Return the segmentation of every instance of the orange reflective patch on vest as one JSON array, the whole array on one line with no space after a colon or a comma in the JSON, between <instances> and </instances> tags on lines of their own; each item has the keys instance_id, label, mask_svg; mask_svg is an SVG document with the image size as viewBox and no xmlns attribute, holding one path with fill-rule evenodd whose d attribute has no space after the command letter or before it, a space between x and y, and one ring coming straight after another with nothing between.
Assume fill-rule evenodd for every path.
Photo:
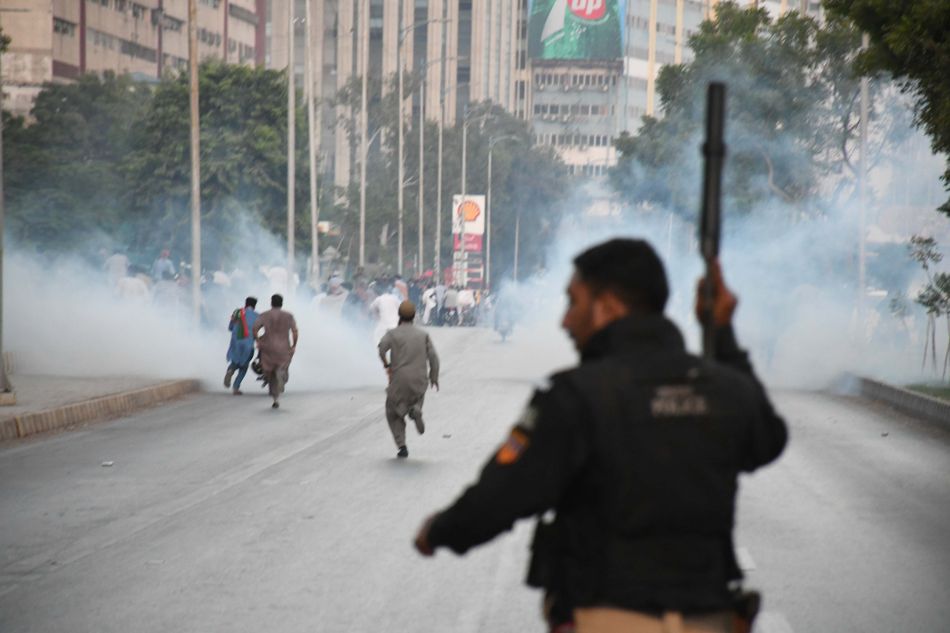
<instances>
[{"instance_id":1,"label":"orange reflective patch on vest","mask_svg":"<svg viewBox=\"0 0 950 633\"><path fill-rule=\"evenodd\" d=\"M496 453L496 462L501 465L509 465L517 461L529 444L529 439L527 435L518 429L513 429L509 437Z\"/></svg>"}]
</instances>

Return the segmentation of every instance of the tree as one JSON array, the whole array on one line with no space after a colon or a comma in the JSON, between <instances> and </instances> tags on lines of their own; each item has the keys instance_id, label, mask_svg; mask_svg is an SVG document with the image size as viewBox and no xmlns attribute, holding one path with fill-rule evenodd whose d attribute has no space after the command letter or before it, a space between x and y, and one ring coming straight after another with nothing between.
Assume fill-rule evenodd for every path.
<instances>
[{"instance_id":1,"label":"tree","mask_svg":"<svg viewBox=\"0 0 950 633\"><path fill-rule=\"evenodd\" d=\"M950 40L946 37L950 29L950 4L944 0L920 0L896 2L883 2L879 0L825 0L825 6L832 13L849 18L861 29L869 34L871 45L860 58L860 68L868 73L889 72L900 82L904 91L913 95L916 101L916 121L931 137L933 151L946 154L950 151L950 75L946 72L950 58ZM942 178L946 187L950 191L950 161ZM950 216L950 199L938 209Z\"/></svg>"},{"instance_id":2,"label":"tree","mask_svg":"<svg viewBox=\"0 0 950 633\"><path fill-rule=\"evenodd\" d=\"M442 212L441 261L444 270L451 263L453 244L449 211L453 194L460 193L463 118L469 120L467 133L466 188L468 194L484 194L487 189L487 158L490 139L509 135L517 140L496 145L493 152L492 221L494 275L511 266L498 267L498 262L511 262L513 258L515 221L520 218L522 266L529 268L542 263L544 239L556 226L568 184L566 169L550 148L535 146L529 127L496 104L483 102L469 104L467 112L451 127L443 130L442 177L443 209L435 209L437 182L437 126L431 119L426 123L424 157L426 250L424 268L430 267L435 233L435 213ZM367 157L366 236L367 261L394 271L396 267L397 206L397 101L393 76L385 97L380 98L380 79L369 80L370 94L376 95L368 104L368 137L374 140ZM417 248L418 196L417 180L419 172L418 120L405 122L404 139L406 185L404 191L405 255L410 261ZM343 193L344 203L333 210L330 218L342 224L350 252L354 253L359 211L358 155L349 184ZM342 105L347 114L341 122L349 134L351 147L359 151L359 134L356 123L361 105L361 79L355 77L339 94L333 105ZM406 95L415 92L420 77L412 76L407 80Z\"/></svg>"},{"instance_id":3,"label":"tree","mask_svg":"<svg viewBox=\"0 0 950 633\"><path fill-rule=\"evenodd\" d=\"M123 225L126 210L121 201L125 188L121 165L130 148L130 132L136 119L145 108L150 95L148 87L134 82L128 77L106 73L101 77L86 74L73 84L48 84L38 95L32 111L33 122L28 126L23 118L10 118L5 124L5 174L11 236L23 245L56 250L82 242L89 236L97 234L103 226L114 227Z\"/></svg>"},{"instance_id":4,"label":"tree","mask_svg":"<svg viewBox=\"0 0 950 633\"><path fill-rule=\"evenodd\" d=\"M199 68L202 236L204 261L216 265L233 257L235 249L233 226L245 213L275 233L286 229L286 78L282 72L214 62L203 63ZM124 174L128 183L126 199L136 224L132 246L139 249L154 248L156 241L184 253L190 248L190 155L188 77L184 74L164 79L156 88L148 108L138 117ZM302 201L307 197L306 184L296 189Z\"/></svg>"},{"instance_id":5,"label":"tree","mask_svg":"<svg viewBox=\"0 0 950 633\"><path fill-rule=\"evenodd\" d=\"M926 310L928 320L924 340L924 351L921 369L925 368L929 349L934 371L936 371L936 329L938 317L942 315L947 319L948 334L950 334L950 274L932 272L932 267L942 261L943 257L934 238L914 235L908 245L909 256L920 265L924 271L927 279L927 285L919 291L915 301ZM943 363L942 374L945 379L950 363L950 340L948 340Z\"/></svg>"},{"instance_id":6,"label":"tree","mask_svg":"<svg viewBox=\"0 0 950 633\"><path fill-rule=\"evenodd\" d=\"M775 201L799 212L819 213L837 202L837 195L821 204L817 195L828 178L837 180L836 194L854 195L857 171L852 158L856 148L859 80L848 64L859 51L860 34L846 21L831 19L824 25L793 11L773 21L765 9L743 8L730 1L718 5L715 21L705 21L689 41L695 60L685 64L664 66L656 82L664 118L645 117L637 135L623 134L614 142L621 159L610 175L611 184L629 199L657 204L690 218L695 214L696 183L682 178L682 173L698 173L698 149L704 118L706 85L713 80L725 81L729 88L727 134L729 150L724 187L731 208L745 213ZM887 101L877 100L873 136L883 146L896 140L887 117L881 115Z\"/></svg>"}]
</instances>

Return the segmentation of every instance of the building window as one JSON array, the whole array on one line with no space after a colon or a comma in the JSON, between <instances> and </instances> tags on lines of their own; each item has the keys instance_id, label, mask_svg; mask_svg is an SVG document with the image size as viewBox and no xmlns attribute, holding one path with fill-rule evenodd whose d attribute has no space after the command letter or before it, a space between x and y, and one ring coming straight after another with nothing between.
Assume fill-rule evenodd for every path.
<instances>
[{"instance_id":1,"label":"building window","mask_svg":"<svg viewBox=\"0 0 950 633\"><path fill-rule=\"evenodd\" d=\"M148 11L148 7L142 5L137 3L132 3L132 12L133 18L138 19L144 19Z\"/></svg>"},{"instance_id":2,"label":"building window","mask_svg":"<svg viewBox=\"0 0 950 633\"><path fill-rule=\"evenodd\" d=\"M141 45L135 42L125 40L121 40L121 53L140 59L151 62L157 62L157 54L155 50Z\"/></svg>"},{"instance_id":3,"label":"building window","mask_svg":"<svg viewBox=\"0 0 950 633\"><path fill-rule=\"evenodd\" d=\"M233 3L228 5L228 9L229 15L237 19L256 26L259 22L257 15L253 12Z\"/></svg>"},{"instance_id":4,"label":"building window","mask_svg":"<svg viewBox=\"0 0 950 633\"><path fill-rule=\"evenodd\" d=\"M70 36L74 36L77 24L58 18L53 18L53 29L54 33Z\"/></svg>"},{"instance_id":5,"label":"building window","mask_svg":"<svg viewBox=\"0 0 950 633\"><path fill-rule=\"evenodd\" d=\"M100 47L105 49L114 50L116 47L117 38L95 29L89 28L88 32L94 46Z\"/></svg>"}]
</instances>

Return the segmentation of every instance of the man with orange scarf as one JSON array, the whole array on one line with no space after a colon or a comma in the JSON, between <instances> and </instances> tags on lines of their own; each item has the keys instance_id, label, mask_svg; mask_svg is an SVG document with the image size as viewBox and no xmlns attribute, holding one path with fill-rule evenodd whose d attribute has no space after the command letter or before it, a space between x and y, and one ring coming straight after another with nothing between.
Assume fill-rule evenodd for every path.
<instances>
[{"instance_id":1,"label":"man with orange scarf","mask_svg":"<svg viewBox=\"0 0 950 633\"><path fill-rule=\"evenodd\" d=\"M246 374L254 353L254 338L252 334L252 329L258 316L255 310L257 303L257 299L253 297L246 297L245 307L234 310L229 321L229 329L231 333L231 339L227 354L229 365L224 378L224 387L231 387L232 376L237 370L237 377L233 385L232 394L241 396L240 386Z\"/></svg>"}]
</instances>

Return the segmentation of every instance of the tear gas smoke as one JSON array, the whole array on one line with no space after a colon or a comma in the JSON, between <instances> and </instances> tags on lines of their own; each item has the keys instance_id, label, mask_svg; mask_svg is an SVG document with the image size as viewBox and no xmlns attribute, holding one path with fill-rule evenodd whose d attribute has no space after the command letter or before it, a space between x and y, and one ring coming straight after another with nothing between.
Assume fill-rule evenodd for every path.
<instances>
[{"instance_id":1,"label":"tear gas smoke","mask_svg":"<svg viewBox=\"0 0 950 633\"><path fill-rule=\"evenodd\" d=\"M285 308L295 314L301 339L291 368L289 388L299 391L384 386L371 331L318 311L307 288L299 286L296 293L286 292L286 257L278 240L246 218L235 227L239 251L234 259L239 265L227 272L217 271L203 284L202 326L195 330L190 302L191 281L179 286L172 282L156 283L142 296L111 284L101 260L91 263L74 253L53 258L18 252L15 245L8 250L5 272L5 308L4 349L13 354L16 373L73 376L108 376L127 375L161 378L197 377L210 389L219 389L227 363L225 359L230 337L227 327L231 311L244 305L245 296L257 296L259 312L269 309L271 293L280 292L285 296ZM149 262L158 255L160 249L129 258ZM255 387L254 374L249 372L243 386L246 392Z\"/></svg>"},{"instance_id":2,"label":"tear gas smoke","mask_svg":"<svg viewBox=\"0 0 950 633\"><path fill-rule=\"evenodd\" d=\"M818 217L803 217L799 210L777 202L740 217L730 213L728 201L724 203L722 261L727 283L741 299L735 321L740 344L749 350L760 375L774 386L815 389L828 388L846 371L901 383L936 379L933 374L922 375L920 367L926 317L916 304L904 319L891 314L890 299L901 293L912 301L923 282L923 272L908 256L906 245L916 232L931 235L950 250L950 222L935 212L935 205L895 205L895 191L901 199L903 186L926 187L936 201L943 161L926 151L908 151L926 146L926 140L909 132L911 138L901 151L901 161L871 173L871 183L878 199L891 200L889 210L878 204L868 210L867 291L860 309L858 298L858 204L843 206ZM534 333L527 338L562 336L554 332L565 306L564 290L572 272L571 259L585 248L620 235L648 239L664 261L672 290L666 313L679 326L692 350L700 348L700 329L692 312L696 282L704 271L697 240L695 218L684 219L664 209L647 206L621 208L612 192L589 187L575 195L575 215L565 218L545 258L550 267L515 286L509 282L499 293L519 297L525 328ZM694 139L697 159L693 173L698 217L700 185L699 139ZM938 351L945 348L945 333L938 333ZM564 363L562 352L551 352L553 362ZM584 212L595 207L607 212L600 216ZM683 179L682 173L668 177Z\"/></svg>"}]
</instances>

